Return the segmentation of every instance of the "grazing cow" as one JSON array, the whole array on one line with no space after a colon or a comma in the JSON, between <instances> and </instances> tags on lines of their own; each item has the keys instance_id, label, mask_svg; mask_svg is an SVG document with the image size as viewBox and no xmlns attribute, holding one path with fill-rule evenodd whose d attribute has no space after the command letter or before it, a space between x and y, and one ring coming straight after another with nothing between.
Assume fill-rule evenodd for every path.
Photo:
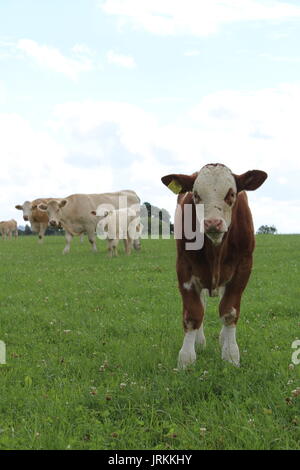
<instances>
[{"instance_id":1,"label":"grazing cow","mask_svg":"<svg viewBox=\"0 0 300 470\"><path fill-rule=\"evenodd\" d=\"M97 223L97 218L90 213L97 210L98 206L102 205L108 210L119 208L119 205L125 203L128 207L134 205L139 213L140 201L135 191L125 190L120 192L97 194L74 194L62 199L52 199L48 204L43 203L38 206L41 211L46 211L49 218L50 225L55 226L61 224L65 231L66 245L63 251L64 254L70 252L70 244L74 235L80 235L86 232L93 251L97 251L95 231Z\"/></svg>"},{"instance_id":2,"label":"grazing cow","mask_svg":"<svg viewBox=\"0 0 300 470\"><path fill-rule=\"evenodd\" d=\"M103 212L100 208L100 213L96 211L90 212L98 218L102 216L97 224L97 234L107 239L109 256L111 257L119 255L117 249L120 239L123 239L126 254L130 256L132 245L135 240L140 240L142 229L142 225L140 221L140 217L135 210L129 207L129 208L114 209L114 210Z\"/></svg>"},{"instance_id":3,"label":"grazing cow","mask_svg":"<svg viewBox=\"0 0 300 470\"><path fill-rule=\"evenodd\" d=\"M0 231L3 240L7 238L11 239L13 234L14 234L15 238L19 237L18 236L17 222L13 219L12 219L8 221L1 221L0 224Z\"/></svg>"},{"instance_id":4,"label":"grazing cow","mask_svg":"<svg viewBox=\"0 0 300 470\"><path fill-rule=\"evenodd\" d=\"M183 344L178 356L178 368L184 368L196 360L195 343L204 347L206 342L203 330L203 320L207 295L212 296L220 295L219 313L223 326L220 333L219 340L222 351L222 359L239 366L239 350L236 340L236 326L240 313L240 306L242 294L247 284L252 269L252 255L255 245L254 228L245 190L254 190L261 186L267 177L265 172L257 170L249 171L240 175L233 174L230 169L221 164L208 164L198 172L191 175L173 174L162 177L162 182L178 195L178 202L174 224L181 228L190 226L195 233L200 227L203 234L203 246L194 249L186 244L192 240L191 236L186 237L184 233L177 240L177 274L183 305L183 323L185 334ZM204 207L204 218L199 221L198 212Z\"/></svg>"},{"instance_id":5,"label":"grazing cow","mask_svg":"<svg viewBox=\"0 0 300 470\"><path fill-rule=\"evenodd\" d=\"M50 198L40 198L32 201L26 201L21 205L16 205L15 208L23 211L23 217L24 221L29 221L33 232L37 232L39 238L38 242L42 244L45 234L45 233L49 223L48 215L43 211L38 208L39 203L46 203L52 199Z\"/></svg>"}]
</instances>

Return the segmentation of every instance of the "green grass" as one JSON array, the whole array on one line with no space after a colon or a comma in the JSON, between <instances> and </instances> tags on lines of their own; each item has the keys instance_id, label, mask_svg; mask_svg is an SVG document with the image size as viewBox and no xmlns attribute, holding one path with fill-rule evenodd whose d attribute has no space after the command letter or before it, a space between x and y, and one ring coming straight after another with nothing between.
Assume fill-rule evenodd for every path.
<instances>
[{"instance_id":1,"label":"green grass","mask_svg":"<svg viewBox=\"0 0 300 470\"><path fill-rule=\"evenodd\" d=\"M47 237L43 246L37 245L37 237L25 237L0 243L1 264L0 273L0 340L5 341L7 349L7 365L0 365L0 449L300 449L300 396L292 398L292 391L300 386L300 365L290 368L293 341L300 336L300 236L275 236L261 235L257 240L253 273L243 298L241 319L238 326L238 339L241 355L241 367L237 368L221 360L218 336L221 327L217 312L217 299L210 299L205 322L207 349L199 354L195 365L184 372L176 370L177 355L182 343L181 302L177 287L175 268L175 245L173 240L144 240L141 252L126 258L120 247L120 258L110 260L107 256L105 242L97 242L101 252L93 254L87 241L82 245L75 239L69 255L63 256L64 239L60 237Z\"/></svg>"}]
</instances>

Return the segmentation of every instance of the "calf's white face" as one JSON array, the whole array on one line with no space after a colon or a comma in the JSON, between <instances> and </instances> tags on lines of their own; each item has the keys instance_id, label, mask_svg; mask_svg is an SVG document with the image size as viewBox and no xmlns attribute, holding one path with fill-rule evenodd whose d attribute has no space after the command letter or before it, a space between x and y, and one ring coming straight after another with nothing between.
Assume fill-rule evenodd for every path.
<instances>
[{"instance_id":1,"label":"calf's white face","mask_svg":"<svg viewBox=\"0 0 300 470\"><path fill-rule=\"evenodd\" d=\"M237 193L244 190L254 190L261 186L267 177L265 172L258 170L251 170L239 175L233 174L229 168L222 164L207 164L200 171L191 175L177 174L173 174L167 175L162 178L162 182L172 191L176 194L190 192L193 194L193 200L196 206L200 204L204 205L204 217L202 221L205 235L211 240L214 245L220 244L232 221L232 213L237 197Z\"/></svg>"},{"instance_id":2,"label":"calf's white face","mask_svg":"<svg viewBox=\"0 0 300 470\"><path fill-rule=\"evenodd\" d=\"M38 209L47 213L49 220L49 224L53 226L58 226L60 223L61 215L62 217L61 211L62 207L64 207L67 202L66 200L52 200L46 204L42 203L38 205Z\"/></svg>"},{"instance_id":3,"label":"calf's white face","mask_svg":"<svg viewBox=\"0 0 300 470\"><path fill-rule=\"evenodd\" d=\"M23 211L23 219L26 221L28 221L32 214L32 204L30 201L26 201L22 204L24 205L16 205L15 208Z\"/></svg>"},{"instance_id":4,"label":"calf's white face","mask_svg":"<svg viewBox=\"0 0 300 470\"><path fill-rule=\"evenodd\" d=\"M235 179L230 170L226 167L222 165L207 165L201 169L196 178L193 187L193 197L195 204L204 204L204 231L207 237L215 244L221 243L224 233L227 232L231 222L232 210L236 199L237 187Z\"/></svg>"}]
</instances>

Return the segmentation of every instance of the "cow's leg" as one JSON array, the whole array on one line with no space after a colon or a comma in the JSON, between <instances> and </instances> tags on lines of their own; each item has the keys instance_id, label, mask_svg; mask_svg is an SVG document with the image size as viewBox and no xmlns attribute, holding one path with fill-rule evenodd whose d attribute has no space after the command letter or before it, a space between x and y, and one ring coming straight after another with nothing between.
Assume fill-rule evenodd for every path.
<instances>
[{"instance_id":1,"label":"cow's leg","mask_svg":"<svg viewBox=\"0 0 300 470\"><path fill-rule=\"evenodd\" d=\"M65 247L63 251L63 254L69 253L70 249L70 245L73 238L73 236L70 232L66 231L65 232L65 237L66 243Z\"/></svg>"},{"instance_id":2,"label":"cow's leg","mask_svg":"<svg viewBox=\"0 0 300 470\"><path fill-rule=\"evenodd\" d=\"M206 339L204 333L204 321L203 319L200 327L197 332L196 337L196 342L195 340L196 346L197 346L202 349L204 349L206 346ZM204 312L205 312L207 300L207 292L204 288L201 292L200 296L200 300L203 306Z\"/></svg>"},{"instance_id":3,"label":"cow's leg","mask_svg":"<svg viewBox=\"0 0 300 470\"><path fill-rule=\"evenodd\" d=\"M92 250L93 252L97 252L97 248L96 241L95 231L93 230L89 230L87 233L88 239L90 243L92 246Z\"/></svg>"},{"instance_id":4,"label":"cow's leg","mask_svg":"<svg viewBox=\"0 0 300 470\"><path fill-rule=\"evenodd\" d=\"M240 356L239 349L236 339L236 323L228 324L224 323L220 333L219 340L222 350L222 359L227 361L239 367L240 360ZM224 317L222 319L226 320Z\"/></svg>"},{"instance_id":5,"label":"cow's leg","mask_svg":"<svg viewBox=\"0 0 300 470\"><path fill-rule=\"evenodd\" d=\"M135 239L133 241L133 246L136 251L139 251L141 248L141 239L139 238Z\"/></svg>"},{"instance_id":6,"label":"cow's leg","mask_svg":"<svg viewBox=\"0 0 300 470\"><path fill-rule=\"evenodd\" d=\"M48 226L41 223L39 228L38 235L39 240L38 241L39 244L42 244L44 239L45 234L47 227Z\"/></svg>"},{"instance_id":7,"label":"cow's leg","mask_svg":"<svg viewBox=\"0 0 300 470\"><path fill-rule=\"evenodd\" d=\"M131 254L131 251L132 243L130 238L125 238L124 241L124 245L126 254L129 255Z\"/></svg>"},{"instance_id":8,"label":"cow's leg","mask_svg":"<svg viewBox=\"0 0 300 470\"><path fill-rule=\"evenodd\" d=\"M108 255L111 259L113 255L113 247L112 240L108 239L107 238L107 243L108 245L107 247Z\"/></svg>"},{"instance_id":9,"label":"cow's leg","mask_svg":"<svg viewBox=\"0 0 300 470\"><path fill-rule=\"evenodd\" d=\"M119 240L117 239L112 239L114 240L110 240L110 244L112 253L112 257L113 256L117 257L118 255L118 248Z\"/></svg>"},{"instance_id":10,"label":"cow's leg","mask_svg":"<svg viewBox=\"0 0 300 470\"><path fill-rule=\"evenodd\" d=\"M183 302L183 325L185 334L183 344L178 357L178 368L184 368L196 360L195 343L205 345L205 339L203 329L204 306L201 300L199 292L198 293L193 285L184 287L183 284L180 288Z\"/></svg>"},{"instance_id":11,"label":"cow's leg","mask_svg":"<svg viewBox=\"0 0 300 470\"><path fill-rule=\"evenodd\" d=\"M83 232L80 236L80 243L83 243L84 239L84 235Z\"/></svg>"},{"instance_id":12,"label":"cow's leg","mask_svg":"<svg viewBox=\"0 0 300 470\"><path fill-rule=\"evenodd\" d=\"M219 339L220 345L222 349L222 359L232 363L237 366L239 366L240 358L239 349L238 345L236 341L236 327L239 316L240 310L240 300L241 296L233 293L227 293L226 291L221 301L219 309L220 317L223 324L220 334Z\"/></svg>"},{"instance_id":13,"label":"cow's leg","mask_svg":"<svg viewBox=\"0 0 300 470\"><path fill-rule=\"evenodd\" d=\"M247 284L250 275L252 263L252 259L248 259L240 266L231 282L225 288L219 307L220 318L223 324L220 334L219 340L222 350L222 359L228 361L237 366L239 366L240 358L239 348L236 339L236 327L240 313L240 307L242 294Z\"/></svg>"}]
</instances>

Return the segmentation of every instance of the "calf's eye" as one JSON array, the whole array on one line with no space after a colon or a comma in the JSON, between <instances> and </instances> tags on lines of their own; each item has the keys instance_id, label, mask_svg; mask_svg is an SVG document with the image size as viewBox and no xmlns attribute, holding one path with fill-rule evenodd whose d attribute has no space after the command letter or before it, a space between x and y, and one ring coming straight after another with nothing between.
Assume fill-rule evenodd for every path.
<instances>
[{"instance_id":1,"label":"calf's eye","mask_svg":"<svg viewBox=\"0 0 300 470\"><path fill-rule=\"evenodd\" d=\"M230 189L224 199L225 202L230 206L232 206L234 204L236 196L235 192L231 189Z\"/></svg>"},{"instance_id":2,"label":"calf's eye","mask_svg":"<svg viewBox=\"0 0 300 470\"><path fill-rule=\"evenodd\" d=\"M195 203L200 203L201 201L201 199L198 193L196 191L195 193L194 191L193 196Z\"/></svg>"}]
</instances>

